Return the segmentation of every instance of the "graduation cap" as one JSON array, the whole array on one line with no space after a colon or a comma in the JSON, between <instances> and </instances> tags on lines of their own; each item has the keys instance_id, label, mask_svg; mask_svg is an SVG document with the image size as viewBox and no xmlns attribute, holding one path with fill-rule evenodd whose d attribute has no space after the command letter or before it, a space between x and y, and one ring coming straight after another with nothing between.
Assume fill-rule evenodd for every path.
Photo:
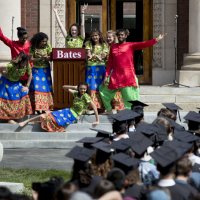
<instances>
[{"instance_id":1,"label":"graduation cap","mask_svg":"<svg viewBox=\"0 0 200 200\"><path fill-rule=\"evenodd\" d=\"M126 109L120 111L116 114L114 114L109 117L116 121L121 122L122 122L126 121L131 120L139 116L140 116L140 115L132 110Z\"/></svg>"},{"instance_id":2,"label":"graduation cap","mask_svg":"<svg viewBox=\"0 0 200 200\"><path fill-rule=\"evenodd\" d=\"M137 100L132 100L127 102L131 103L133 108L137 106L139 106L144 107L149 106L149 105Z\"/></svg>"},{"instance_id":3,"label":"graduation cap","mask_svg":"<svg viewBox=\"0 0 200 200\"><path fill-rule=\"evenodd\" d=\"M169 165L170 165L175 162L180 158L182 157L183 153L183 152L178 151L174 148L171 147L167 145L165 145L158 148L155 150L150 154L153 159L162 167L164 168L168 166Z\"/></svg>"},{"instance_id":4,"label":"graduation cap","mask_svg":"<svg viewBox=\"0 0 200 200\"><path fill-rule=\"evenodd\" d=\"M111 137L112 133L104 130L94 128L90 128L90 130L96 131L97 133L96 137L109 138Z\"/></svg>"},{"instance_id":5,"label":"graduation cap","mask_svg":"<svg viewBox=\"0 0 200 200\"><path fill-rule=\"evenodd\" d=\"M94 144L91 145L96 148L96 149L106 153L112 153L113 151L113 149L111 145L105 142L102 141L98 142Z\"/></svg>"},{"instance_id":6,"label":"graduation cap","mask_svg":"<svg viewBox=\"0 0 200 200\"><path fill-rule=\"evenodd\" d=\"M90 149L78 146L75 146L72 150L65 155L67 157L69 157L75 160L83 162L86 162L94 155L95 151Z\"/></svg>"},{"instance_id":7,"label":"graduation cap","mask_svg":"<svg viewBox=\"0 0 200 200\"><path fill-rule=\"evenodd\" d=\"M144 107L148 106L149 105L137 100L132 100L134 101L127 101L132 104L131 109L139 114L141 115L139 116L143 115L144 111Z\"/></svg>"},{"instance_id":8,"label":"graduation cap","mask_svg":"<svg viewBox=\"0 0 200 200\"><path fill-rule=\"evenodd\" d=\"M91 145L95 148L96 148L97 152L96 150L96 163L104 163L110 156L114 150L112 146L109 144L105 142L101 141L99 142L98 142L94 144Z\"/></svg>"},{"instance_id":9,"label":"graduation cap","mask_svg":"<svg viewBox=\"0 0 200 200\"><path fill-rule=\"evenodd\" d=\"M75 142L79 143L83 143L83 147L88 148L93 148L91 145L100 141L104 139L103 137L85 137Z\"/></svg>"},{"instance_id":10,"label":"graduation cap","mask_svg":"<svg viewBox=\"0 0 200 200\"><path fill-rule=\"evenodd\" d=\"M135 130L138 132L140 132L144 134L149 138L155 143L160 142L162 142L168 139L167 131L165 127L163 125L159 124L144 124L146 125L138 126L139 127Z\"/></svg>"},{"instance_id":11,"label":"graduation cap","mask_svg":"<svg viewBox=\"0 0 200 200\"><path fill-rule=\"evenodd\" d=\"M119 153L117 154L116 154L111 157L114 162L114 166L123 170L126 174L133 169L138 167L139 165L139 160L135 158L133 158L128 155L124 153Z\"/></svg>"},{"instance_id":12,"label":"graduation cap","mask_svg":"<svg viewBox=\"0 0 200 200\"><path fill-rule=\"evenodd\" d=\"M164 105L167 109L171 111L176 115L177 115L178 112L179 120L181 121L179 110L181 110L183 109L174 103L162 103L162 105Z\"/></svg>"},{"instance_id":13,"label":"graduation cap","mask_svg":"<svg viewBox=\"0 0 200 200\"><path fill-rule=\"evenodd\" d=\"M117 152L126 152L130 147L129 143L126 141L130 139L120 139L122 140L114 141L113 141L111 145L115 150Z\"/></svg>"},{"instance_id":14,"label":"graduation cap","mask_svg":"<svg viewBox=\"0 0 200 200\"><path fill-rule=\"evenodd\" d=\"M200 129L200 113L197 113L193 111L191 111L183 118L188 121L188 129L190 130L194 130L192 131Z\"/></svg>"},{"instance_id":15,"label":"graduation cap","mask_svg":"<svg viewBox=\"0 0 200 200\"><path fill-rule=\"evenodd\" d=\"M132 148L135 153L140 156L147 150L147 148L153 144L153 142L148 138L144 135L140 133L137 132L133 134L133 137L128 140L126 140L127 144L128 145Z\"/></svg>"},{"instance_id":16,"label":"graduation cap","mask_svg":"<svg viewBox=\"0 0 200 200\"><path fill-rule=\"evenodd\" d=\"M180 141L176 139L175 139L171 141L167 141L162 145L169 146L172 148L176 148L175 149L181 156L182 152L184 154L191 149L193 145L192 143L188 143Z\"/></svg>"},{"instance_id":17,"label":"graduation cap","mask_svg":"<svg viewBox=\"0 0 200 200\"><path fill-rule=\"evenodd\" d=\"M175 130L174 133L174 138L175 138L180 141L188 143L191 143L195 141L199 140L199 137L194 135L191 133L187 131L181 131Z\"/></svg>"}]
</instances>

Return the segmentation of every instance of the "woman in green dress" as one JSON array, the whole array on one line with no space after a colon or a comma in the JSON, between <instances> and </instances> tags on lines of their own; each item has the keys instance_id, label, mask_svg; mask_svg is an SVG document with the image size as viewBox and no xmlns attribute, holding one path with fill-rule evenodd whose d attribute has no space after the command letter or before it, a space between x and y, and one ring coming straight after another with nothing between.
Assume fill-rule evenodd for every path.
<instances>
[{"instance_id":1,"label":"woman in green dress","mask_svg":"<svg viewBox=\"0 0 200 200\"><path fill-rule=\"evenodd\" d=\"M75 23L70 26L69 31L70 32L67 32L62 23L58 14L57 8L55 6L53 10L55 14L56 19L60 28L62 33L66 40L66 48L82 48L83 46L84 41L85 37L85 20L84 15L88 5L86 5L84 4L81 11L81 29L78 24Z\"/></svg>"},{"instance_id":2,"label":"woman in green dress","mask_svg":"<svg viewBox=\"0 0 200 200\"><path fill-rule=\"evenodd\" d=\"M88 84L90 91L92 100L93 100L97 108L101 110L103 109L103 105L99 95L99 87L102 83L104 79L105 75L105 67L107 58L109 51L108 46L106 42L103 37L101 32L97 30L93 30L90 36L90 40L85 43L85 47L87 55L87 60L86 73L85 77L86 81L84 81Z\"/></svg>"},{"instance_id":3,"label":"woman in green dress","mask_svg":"<svg viewBox=\"0 0 200 200\"><path fill-rule=\"evenodd\" d=\"M87 110L88 106L92 107L94 111L96 119L97 120L91 124L95 125L99 124L99 118L97 110L95 105L92 101L90 97L87 93L88 88L87 84L81 82L78 86L74 86L66 85L63 86L63 89L68 91L73 94L74 98L73 100L73 104L71 108L67 108L51 112L49 111L44 114L32 118L19 123L19 126L23 127L24 126L28 123L32 121L37 121L40 119L41 124L41 128L49 132L64 132L67 125L74 123L78 120L79 116L81 115Z\"/></svg>"}]
</instances>

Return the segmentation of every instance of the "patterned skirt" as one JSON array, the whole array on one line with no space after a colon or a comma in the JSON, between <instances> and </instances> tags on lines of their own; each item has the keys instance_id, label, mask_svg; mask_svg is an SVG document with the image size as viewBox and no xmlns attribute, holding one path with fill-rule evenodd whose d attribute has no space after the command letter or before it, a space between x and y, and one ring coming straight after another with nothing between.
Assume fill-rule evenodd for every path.
<instances>
[{"instance_id":1,"label":"patterned skirt","mask_svg":"<svg viewBox=\"0 0 200 200\"><path fill-rule=\"evenodd\" d=\"M0 119L7 119L5 120L14 119L18 119L22 118L27 115L32 114L32 109L29 97L27 92L23 92L22 89L23 87L21 83L19 82L14 82L10 81L4 77L2 76L0 79Z\"/></svg>"},{"instance_id":2,"label":"patterned skirt","mask_svg":"<svg viewBox=\"0 0 200 200\"><path fill-rule=\"evenodd\" d=\"M100 97L99 92L99 87L102 83L104 79L105 75L105 65L97 65L95 66L87 66L86 71L86 78L85 82L88 84L90 92L91 92L91 96L92 100L98 109L102 109L103 108L103 104Z\"/></svg>"},{"instance_id":3,"label":"patterned skirt","mask_svg":"<svg viewBox=\"0 0 200 200\"><path fill-rule=\"evenodd\" d=\"M33 109L34 110L43 111L52 110L53 108L53 104L52 87L52 83L50 67L46 67L48 68L34 68L32 69L32 73L33 77L30 86L30 97Z\"/></svg>"},{"instance_id":4,"label":"patterned skirt","mask_svg":"<svg viewBox=\"0 0 200 200\"><path fill-rule=\"evenodd\" d=\"M68 125L76 122L77 120L77 119L73 114L69 108L68 108L60 110L51 112L50 113L41 115L41 119L40 117L41 123L41 128L49 132L63 132Z\"/></svg>"}]
</instances>

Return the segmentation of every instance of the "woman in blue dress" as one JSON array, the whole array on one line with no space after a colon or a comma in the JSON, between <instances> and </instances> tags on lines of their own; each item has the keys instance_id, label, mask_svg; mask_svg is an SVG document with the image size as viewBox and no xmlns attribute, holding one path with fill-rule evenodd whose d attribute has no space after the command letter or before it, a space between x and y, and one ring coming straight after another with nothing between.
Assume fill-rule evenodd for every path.
<instances>
[{"instance_id":1,"label":"woman in blue dress","mask_svg":"<svg viewBox=\"0 0 200 200\"><path fill-rule=\"evenodd\" d=\"M27 115L32 114L32 109L28 93L30 84L32 77L31 67L29 63L29 56L21 52L18 57L14 60L13 60L5 67L0 67L1 78L0 79L0 119L3 120L10 120L7 122L12 123L17 123L13 120L24 118L23 117ZM26 86L23 86L20 82L20 78L24 76L27 72L28 76L28 80Z\"/></svg>"},{"instance_id":2,"label":"woman in blue dress","mask_svg":"<svg viewBox=\"0 0 200 200\"><path fill-rule=\"evenodd\" d=\"M33 110L36 111L42 112L43 111L51 110L53 109L52 82L51 73L50 62L50 57L52 50L51 46L48 43L48 37L45 33L41 32L40 32L36 34L35 34L31 40L31 49L30 51L31 59L33 63L32 74L33 76L30 87L30 96Z\"/></svg>"}]
</instances>

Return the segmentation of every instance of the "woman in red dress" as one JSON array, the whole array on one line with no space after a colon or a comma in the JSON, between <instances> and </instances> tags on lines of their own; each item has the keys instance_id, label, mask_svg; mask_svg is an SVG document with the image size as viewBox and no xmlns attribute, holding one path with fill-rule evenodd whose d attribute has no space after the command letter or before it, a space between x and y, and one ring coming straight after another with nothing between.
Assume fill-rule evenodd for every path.
<instances>
[{"instance_id":1,"label":"woman in red dress","mask_svg":"<svg viewBox=\"0 0 200 200\"><path fill-rule=\"evenodd\" d=\"M12 60L17 58L16 57L21 53L19 52L23 52L27 55L29 55L30 47L31 46L30 41L26 40L28 39L28 35L27 30L21 27L19 27L17 28L17 32L18 40L12 40L5 36L2 31L1 26L0 28L0 40L6 45L10 48L11 52L11 58ZM20 78L20 82L25 85L26 85L28 78L29 77L27 73L22 77Z\"/></svg>"}]
</instances>

